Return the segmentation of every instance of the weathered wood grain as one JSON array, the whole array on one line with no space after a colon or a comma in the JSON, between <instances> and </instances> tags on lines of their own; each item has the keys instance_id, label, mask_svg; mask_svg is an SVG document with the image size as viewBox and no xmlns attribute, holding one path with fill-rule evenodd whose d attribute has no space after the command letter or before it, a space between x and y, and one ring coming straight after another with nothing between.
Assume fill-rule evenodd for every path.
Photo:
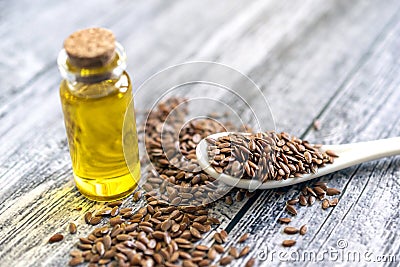
<instances>
[{"instance_id":1,"label":"weathered wood grain","mask_svg":"<svg viewBox=\"0 0 400 267\"><path fill-rule=\"evenodd\" d=\"M16 73L7 80L0 85L6 89L0 101L0 163L0 179L3 183L0 193L0 260L9 265L28 265L58 266L65 265L68 259L67 254L78 238L69 236L61 244L47 245L46 241L56 231L64 232L69 221L74 220L80 224L78 235L85 235L91 228L82 224L83 211L94 209L100 205L83 199L73 186L57 92L59 76L53 63L62 39L73 30L91 23L103 24L113 29L127 49L131 72L139 82L161 68L187 60L215 60L233 65L248 74L264 87L278 121L278 127L298 134L302 134L335 93L345 91L340 85L352 77L362 63L365 55L377 49L376 40L386 35L391 24L387 25L399 7L395 0L383 3L376 1L333 1L322 4L316 1L296 2L261 1L252 3L238 2L229 6L223 1L213 2L211 11L203 1L182 1L169 5L161 2L116 4L116 9L108 14L108 2L96 3L95 8L108 16L81 15L94 7L88 4L68 18L67 26L60 31L50 30L54 33L49 40L44 32L38 31L45 43L23 37L28 29L23 29L12 37L5 47L10 51L20 41L25 52L14 56L17 64L13 70L10 64L0 68L7 75L19 67L29 72L23 74ZM219 203L214 212L224 221L220 228L226 228L230 221L236 222L243 214L238 211L252 202L242 202L229 206ZM49 15L33 17L33 25L44 26L51 20L50 14L62 14L75 6L66 4L49 4ZM268 202L276 208L260 210L259 221L268 221L275 218L282 201ZM49 53L40 55L39 64L31 67L31 61L17 61L37 53ZM242 220L232 231L238 236L240 230L251 221ZM11 8L9 21L18 23L18 13ZM14 90L10 82L19 81L18 90ZM316 240L312 240L309 246L322 246ZM253 226L252 230L264 230L263 225ZM78 205L84 209L80 212L71 210ZM325 224L321 229L328 232L332 230ZM324 136L309 136L320 141ZM44 2L33 10L42 10ZM266 242L261 234L257 242ZM264 203L264 196L255 203ZM341 118L337 114L332 123ZM351 105L356 97L347 103ZM354 140L350 137L342 140Z\"/></svg>"},{"instance_id":2,"label":"weathered wood grain","mask_svg":"<svg viewBox=\"0 0 400 267\"><path fill-rule=\"evenodd\" d=\"M347 251L358 251L362 253L371 252L370 257L382 255L394 255L398 258L399 248L398 232L394 227L399 221L399 212L397 205L399 198L399 157L394 157L355 166L320 179L327 182L329 186L339 188L342 192L338 206L326 211L322 210L320 204L305 208L300 208L291 225L298 227L304 224L308 224L309 230L305 236L295 236L297 243L296 247L304 251L320 253L330 248L338 249L337 241L343 238L348 244ZM336 143L353 142L400 136L398 104L400 99L400 89L398 49L400 41L400 24L397 19L395 28L387 32L383 41L378 43L372 55L368 56L361 68L344 84L341 93L335 96L321 115L322 129L318 131L309 130L304 137ZM278 197L271 192L263 192L239 223L233 227L232 232L236 238L246 231L250 231L257 245L249 257L258 255L262 250L269 251L270 258L264 264L271 263L272 250L290 251L280 246L280 242L289 236L282 233L283 227L275 221L282 216L286 216L285 201L298 195L298 187L295 187L282 197ZM366 260L361 258L360 265L366 265ZM279 264L279 259L275 256L274 264ZM384 265L383 263L375 262L373 266ZM300 260L296 265L305 265ZM350 263L344 259L344 264ZM385 264L395 264L393 261Z\"/></svg>"}]
</instances>

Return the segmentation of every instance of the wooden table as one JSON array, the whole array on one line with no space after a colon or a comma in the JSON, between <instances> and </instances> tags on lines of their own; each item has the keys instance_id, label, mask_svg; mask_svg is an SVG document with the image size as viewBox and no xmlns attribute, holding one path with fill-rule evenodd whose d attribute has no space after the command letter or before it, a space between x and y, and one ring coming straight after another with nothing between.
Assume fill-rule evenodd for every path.
<instances>
[{"instance_id":1,"label":"wooden table","mask_svg":"<svg viewBox=\"0 0 400 267\"><path fill-rule=\"evenodd\" d=\"M147 78L163 68L186 61L200 60L215 61L232 66L250 77L261 87L270 104L279 131L287 131L310 141L337 144L400 136L400 2L395 0L319 1L186 1L75 1L16 1L0 3L0 71L1 75L0 112L0 266L66 266L69 252L77 241L78 235L67 235L63 242L51 245L47 244L48 238L55 232L65 232L69 221L78 221L79 237L93 229L82 222L85 211L98 209L102 204L86 200L74 187L70 162L58 93L59 75L55 60L65 37L76 29L96 25L111 28L126 49L128 57L128 71L134 76L136 88ZM372 256L388 256L381 261L372 263L363 260L357 265L386 266L398 266L400 259L399 214L400 194L400 157L392 157L359 165L319 179L342 190L339 203L334 209L322 210L319 205L300 209L293 222L297 226L307 224L310 231L304 236L295 236L297 243L295 249L317 253L330 249L339 250L337 241L346 242L346 251L370 252ZM216 230L227 229L234 240L245 232L251 232L252 252L243 260L236 260L232 266L241 266L251 257L258 258L257 265L284 265L277 257L263 261L261 250L285 251L280 244L286 237L276 219L285 215L285 201L298 194L299 187L295 186L282 196L270 191L257 192L253 198L229 206L219 201L214 211L223 223ZM353 262L324 259L324 265L349 264ZM321 129L317 132L312 126L315 119L321 121ZM294 264L307 266L317 264L299 260ZM83 211L72 210L80 205Z\"/></svg>"}]
</instances>

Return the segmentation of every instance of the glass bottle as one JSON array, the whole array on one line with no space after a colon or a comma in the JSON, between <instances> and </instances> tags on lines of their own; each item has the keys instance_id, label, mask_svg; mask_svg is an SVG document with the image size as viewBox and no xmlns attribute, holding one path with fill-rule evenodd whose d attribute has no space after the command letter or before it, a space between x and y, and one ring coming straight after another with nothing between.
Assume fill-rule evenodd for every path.
<instances>
[{"instance_id":1,"label":"glass bottle","mask_svg":"<svg viewBox=\"0 0 400 267\"><path fill-rule=\"evenodd\" d=\"M137 135L133 105L132 85L129 76L126 71L126 56L123 47L116 42L112 32L102 28L91 28L78 31L69 36L64 43L64 48L60 52L58 58L58 65L63 79L60 86L60 94L75 181L77 187L81 193L90 199L98 201L108 201L121 198L132 192L136 187L140 178L140 164L139 160ZM129 139L134 151L134 155L130 155L130 166L128 167L125 160L123 149L123 131L129 131ZM124 119L126 125L124 129ZM129 108L130 112L126 112Z\"/></svg>"}]
</instances>

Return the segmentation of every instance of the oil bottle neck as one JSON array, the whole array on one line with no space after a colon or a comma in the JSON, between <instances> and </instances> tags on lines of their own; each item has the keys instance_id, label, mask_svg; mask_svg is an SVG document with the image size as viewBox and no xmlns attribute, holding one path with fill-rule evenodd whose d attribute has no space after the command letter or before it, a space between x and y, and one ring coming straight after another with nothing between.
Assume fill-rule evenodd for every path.
<instances>
[{"instance_id":1,"label":"oil bottle neck","mask_svg":"<svg viewBox=\"0 0 400 267\"><path fill-rule=\"evenodd\" d=\"M106 80L111 79L119 79L125 70L126 68L126 56L124 48L118 43L116 43L115 51L113 59L106 64L101 66L90 67L80 67L72 64L65 49L61 50L58 56L57 63L62 77L67 81L72 84L77 83L85 83L89 84L96 83Z\"/></svg>"}]
</instances>

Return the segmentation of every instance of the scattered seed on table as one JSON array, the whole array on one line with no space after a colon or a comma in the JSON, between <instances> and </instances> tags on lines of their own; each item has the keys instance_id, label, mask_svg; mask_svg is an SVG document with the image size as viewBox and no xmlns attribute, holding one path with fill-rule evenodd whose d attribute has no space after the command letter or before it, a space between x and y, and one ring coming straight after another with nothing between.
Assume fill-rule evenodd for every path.
<instances>
[{"instance_id":1,"label":"scattered seed on table","mask_svg":"<svg viewBox=\"0 0 400 267\"><path fill-rule=\"evenodd\" d=\"M299 201L300 205L305 206L307 205L307 200L305 196L304 195L300 195L299 197Z\"/></svg>"},{"instance_id":2,"label":"scattered seed on table","mask_svg":"<svg viewBox=\"0 0 400 267\"><path fill-rule=\"evenodd\" d=\"M77 228L75 223L71 222L69 225L69 230L70 234L75 234L77 232Z\"/></svg>"},{"instance_id":3,"label":"scattered seed on table","mask_svg":"<svg viewBox=\"0 0 400 267\"><path fill-rule=\"evenodd\" d=\"M92 213L90 211L86 213L84 217L86 223L89 224L90 224L90 221L92 217Z\"/></svg>"},{"instance_id":4,"label":"scattered seed on table","mask_svg":"<svg viewBox=\"0 0 400 267\"><path fill-rule=\"evenodd\" d=\"M138 202L142 196L142 191L136 191L133 196L133 200L134 202Z\"/></svg>"},{"instance_id":5,"label":"scattered seed on table","mask_svg":"<svg viewBox=\"0 0 400 267\"><path fill-rule=\"evenodd\" d=\"M238 258L239 256L239 250L238 252L237 248L233 247L230 247L229 251L229 255L230 255L234 258Z\"/></svg>"},{"instance_id":6,"label":"scattered seed on table","mask_svg":"<svg viewBox=\"0 0 400 267\"><path fill-rule=\"evenodd\" d=\"M61 242L59 241L63 240L64 236L61 234L57 234L59 233L55 234L51 237L50 238L48 242L50 243Z\"/></svg>"},{"instance_id":7,"label":"scattered seed on table","mask_svg":"<svg viewBox=\"0 0 400 267\"><path fill-rule=\"evenodd\" d=\"M307 230L307 225L303 225L300 227L300 231L299 231L301 235L305 235L308 229Z\"/></svg>"},{"instance_id":8,"label":"scattered seed on table","mask_svg":"<svg viewBox=\"0 0 400 267\"><path fill-rule=\"evenodd\" d=\"M87 239L89 238L81 237L79 239L82 244L93 244L93 240Z\"/></svg>"},{"instance_id":9,"label":"scattered seed on table","mask_svg":"<svg viewBox=\"0 0 400 267\"><path fill-rule=\"evenodd\" d=\"M338 204L339 199L337 198L333 198L333 199L329 201L330 206L334 207L335 206Z\"/></svg>"},{"instance_id":10,"label":"scattered seed on table","mask_svg":"<svg viewBox=\"0 0 400 267\"><path fill-rule=\"evenodd\" d=\"M341 193L341 191L335 188L327 188L326 193L329 197L330 196L337 195Z\"/></svg>"},{"instance_id":11,"label":"scattered seed on table","mask_svg":"<svg viewBox=\"0 0 400 267\"><path fill-rule=\"evenodd\" d=\"M248 239L249 235L249 233L246 233L242 235L237 242L239 243L243 243L244 242Z\"/></svg>"},{"instance_id":12,"label":"scattered seed on table","mask_svg":"<svg viewBox=\"0 0 400 267\"><path fill-rule=\"evenodd\" d=\"M286 210L290 213L294 215L297 215L297 210L291 205L286 205Z\"/></svg>"},{"instance_id":13,"label":"scattered seed on table","mask_svg":"<svg viewBox=\"0 0 400 267\"><path fill-rule=\"evenodd\" d=\"M118 206L122 205L122 201L113 201L115 202L111 202L106 205L110 207L112 208L116 206Z\"/></svg>"},{"instance_id":14,"label":"scattered seed on table","mask_svg":"<svg viewBox=\"0 0 400 267\"><path fill-rule=\"evenodd\" d=\"M324 190L320 187L317 186L312 189L316 192L317 195L324 195L326 193L325 190Z\"/></svg>"},{"instance_id":15,"label":"scattered seed on table","mask_svg":"<svg viewBox=\"0 0 400 267\"><path fill-rule=\"evenodd\" d=\"M216 258L217 254L216 250L214 249L216 248L210 248L207 253L207 258L211 259L209 260L214 260Z\"/></svg>"},{"instance_id":16,"label":"scattered seed on table","mask_svg":"<svg viewBox=\"0 0 400 267\"><path fill-rule=\"evenodd\" d=\"M289 226L284 228L284 233L289 234L297 234L299 231L300 230L294 227Z\"/></svg>"},{"instance_id":17,"label":"scattered seed on table","mask_svg":"<svg viewBox=\"0 0 400 267\"><path fill-rule=\"evenodd\" d=\"M323 199L322 202L322 207L324 210L329 208L330 206L329 200L327 199Z\"/></svg>"},{"instance_id":18,"label":"scattered seed on table","mask_svg":"<svg viewBox=\"0 0 400 267\"><path fill-rule=\"evenodd\" d=\"M113 217L117 216L119 213L119 208L120 207L116 206L112 208L110 215Z\"/></svg>"},{"instance_id":19,"label":"scattered seed on table","mask_svg":"<svg viewBox=\"0 0 400 267\"><path fill-rule=\"evenodd\" d=\"M232 262L233 258L230 256L226 256L222 258L221 258L219 262L220 264L220 265L224 266L230 264Z\"/></svg>"},{"instance_id":20,"label":"scattered seed on table","mask_svg":"<svg viewBox=\"0 0 400 267\"><path fill-rule=\"evenodd\" d=\"M196 228L192 227L189 227L191 228L189 229L192 236L196 238L201 239L202 236L200 232Z\"/></svg>"},{"instance_id":21,"label":"scattered seed on table","mask_svg":"<svg viewBox=\"0 0 400 267\"><path fill-rule=\"evenodd\" d=\"M287 224L291 222L291 219L286 217L282 218L280 218L277 220L281 223Z\"/></svg>"},{"instance_id":22,"label":"scattered seed on table","mask_svg":"<svg viewBox=\"0 0 400 267\"><path fill-rule=\"evenodd\" d=\"M214 247L216 251L220 254L224 253L225 250L224 247L218 244L216 244L212 247Z\"/></svg>"},{"instance_id":23,"label":"scattered seed on table","mask_svg":"<svg viewBox=\"0 0 400 267\"><path fill-rule=\"evenodd\" d=\"M231 196L229 195L225 197L225 203L228 205L232 205L233 204L233 200Z\"/></svg>"},{"instance_id":24,"label":"scattered seed on table","mask_svg":"<svg viewBox=\"0 0 400 267\"><path fill-rule=\"evenodd\" d=\"M255 263L255 258L251 258L246 262L245 267L253 267Z\"/></svg>"},{"instance_id":25,"label":"scattered seed on table","mask_svg":"<svg viewBox=\"0 0 400 267\"><path fill-rule=\"evenodd\" d=\"M317 195L315 191L311 188L310 187L306 187L309 194L315 197L317 197Z\"/></svg>"},{"instance_id":26,"label":"scattered seed on table","mask_svg":"<svg viewBox=\"0 0 400 267\"><path fill-rule=\"evenodd\" d=\"M308 203L311 207L315 202L316 198L314 196L310 195L309 197L308 195Z\"/></svg>"},{"instance_id":27,"label":"scattered seed on table","mask_svg":"<svg viewBox=\"0 0 400 267\"><path fill-rule=\"evenodd\" d=\"M76 266L82 264L84 262L84 258L80 256L81 257L74 257L69 261L68 265L71 266Z\"/></svg>"},{"instance_id":28,"label":"scattered seed on table","mask_svg":"<svg viewBox=\"0 0 400 267\"><path fill-rule=\"evenodd\" d=\"M282 243L283 246L286 247L290 247L296 244L296 241L294 240L284 240Z\"/></svg>"},{"instance_id":29,"label":"scattered seed on table","mask_svg":"<svg viewBox=\"0 0 400 267\"><path fill-rule=\"evenodd\" d=\"M318 182L314 183L314 186L316 186L320 187L324 190L326 191L327 190L327 186L325 182Z\"/></svg>"},{"instance_id":30,"label":"scattered seed on table","mask_svg":"<svg viewBox=\"0 0 400 267\"><path fill-rule=\"evenodd\" d=\"M220 233L215 233L214 235L214 239L217 243L222 244L223 242L223 241L221 237Z\"/></svg>"},{"instance_id":31,"label":"scattered seed on table","mask_svg":"<svg viewBox=\"0 0 400 267\"><path fill-rule=\"evenodd\" d=\"M70 252L70 256L75 257L81 257L82 256L82 252L78 250L74 250Z\"/></svg>"},{"instance_id":32,"label":"scattered seed on table","mask_svg":"<svg viewBox=\"0 0 400 267\"><path fill-rule=\"evenodd\" d=\"M204 259L202 260L197 263L199 267L209 267L211 262L211 261L207 259Z\"/></svg>"},{"instance_id":33,"label":"scattered seed on table","mask_svg":"<svg viewBox=\"0 0 400 267\"><path fill-rule=\"evenodd\" d=\"M98 243L97 241L95 245L97 253L101 256L103 256L105 252L105 248L104 244L100 241Z\"/></svg>"},{"instance_id":34,"label":"scattered seed on table","mask_svg":"<svg viewBox=\"0 0 400 267\"><path fill-rule=\"evenodd\" d=\"M225 230L221 230L220 232L220 236L223 243L227 242L228 238L228 235L226 231Z\"/></svg>"},{"instance_id":35,"label":"scattered seed on table","mask_svg":"<svg viewBox=\"0 0 400 267\"><path fill-rule=\"evenodd\" d=\"M82 250L90 250L92 249L92 245L90 244L78 244L77 247Z\"/></svg>"},{"instance_id":36,"label":"scattered seed on table","mask_svg":"<svg viewBox=\"0 0 400 267\"><path fill-rule=\"evenodd\" d=\"M111 226L114 226L122 223L126 221L120 217L122 216L118 216L111 218L109 221Z\"/></svg>"},{"instance_id":37,"label":"scattered seed on table","mask_svg":"<svg viewBox=\"0 0 400 267\"><path fill-rule=\"evenodd\" d=\"M287 202L288 205L294 205L298 203L299 201L299 199L297 198L293 199L292 199L288 201Z\"/></svg>"},{"instance_id":38,"label":"scattered seed on table","mask_svg":"<svg viewBox=\"0 0 400 267\"><path fill-rule=\"evenodd\" d=\"M197 250L204 251L208 251L209 248L207 246L203 245L198 245L195 247Z\"/></svg>"},{"instance_id":39,"label":"scattered seed on table","mask_svg":"<svg viewBox=\"0 0 400 267\"><path fill-rule=\"evenodd\" d=\"M198 265L189 260L183 260L182 265L184 267L197 267Z\"/></svg>"},{"instance_id":40,"label":"scattered seed on table","mask_svg":"<svg viewBox=\"0 0 400 267\"><path fill-rule=\"evenodd\" d=\"M243 257L247 255L249 253L250 249L250 247L248 246L246 246L240 251L239 256L239 257Z\"/></svg>"},{"instance_id":41,"label":"scattered seed on table","mask_svg":"<svg viewBox=\"0 0 400 267\"><path fill-rule=\"evenodd\" d=\"M90 224L92 225L96 225L100 223L102 219L101 217L95 216L90 219Z\"/></svg>"}]
</instances>

